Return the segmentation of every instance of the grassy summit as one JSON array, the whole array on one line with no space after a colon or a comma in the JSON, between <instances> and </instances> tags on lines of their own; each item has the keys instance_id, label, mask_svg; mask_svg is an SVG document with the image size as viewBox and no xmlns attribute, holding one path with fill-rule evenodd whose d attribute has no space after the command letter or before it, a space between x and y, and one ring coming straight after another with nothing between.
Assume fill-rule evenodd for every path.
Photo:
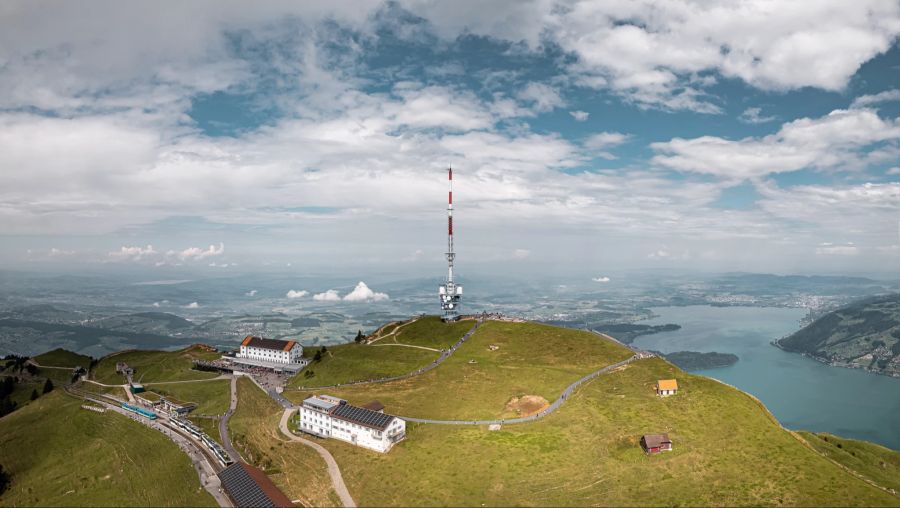
<instances>
[{"instance_id":1,"label":"grassy summit","mask_svg":"<svg viewBox=\"0 0 900 508\"><path fill-rule=\"evenodd\" d=\"M400 375L432 362L440 356L440 349L449 347L474 326L473 320L447 324L432 315L409 322L388 324L374 335L374 342L368 345L353 343L329 347L320 361L315 363L292 379L289 385L294 388L327 386L343 383ZM305 352L308 356L315 353L316 348L310 348Z\"/></svg>"},{"instance_id":2,"label":"grassy summit","mask_svg":"<svg viewBox=\"0 0 900 508\"><path fill-rule=\"evenodd\" d=\"M101 414L81 409L81 401L69 397L57 390L0 419L0 463L11 475L12 483L0 500L2 506L215 506L215 501L201 486L189 459L166 436L112 412Z\"/></svg>"},{"instance_id":3,"label":"grassy summit","mask_svg":"<svg viewBox=\"0 0 900 508\"><path fill-rule=\"evenodd\" d=\"M90 357L69 351L61 348L57 348L37 356L32 359L40 365L46 367L59 367L72 368L81 367L88 369L91 361Z\"/></svg>"},{"instance_id":4,"label":"grassy summit","mask_svg":"<svg viewBox=\"0 0 900 508\"><path fill-rule=\"evenodd\" d=\"M387 383L329 389L328 393L343 397L355 403L364 403L374 399L381 401L393 411L406 416L442 419L484 419L517 416L505 407L514 397L537 396L549 401L555 400L567 386L588 373L630 357L631 351L588 332L531 323L487 322L452 356L438 368L416 377ZM292 400L298 401L309 395L311 391L287 392ZM371 350L373 346L360 346L361 349Z\"/></svg>"},{"instance_id":5,"label":"grassy summit","mask_svg":"<svg viewBox=\"0 0 900 508\"><path fill-rule=\"evenodd\" d=\"M784 430L756 399L717 381L688 374L660 359L639 360L581 386L558 411L538 422L505 426L496 432L483 427L408 424L408 439L383 456L334 440L318 441L333 452L359 505L737 505L766 504L797 505L900 505L900 499L860 480L821 455L797 434ZM510 396L541 395L552 402L564 387L585 373L631 355L627 350L587 333L541 325L487 322L450 360L425 375L400 382L324 390L359 403L378 398L391 414L466 419L504 416ZM668 431L676 451L649 458L638 448L640 434ZM656 396L652 387L659 378L678 378L681 390L678 395L663 399ZM309 392L294 392L291 396L299 400ZM492 352L488 345L501 346Z\"/></svg>"},{"instance_id":6,"label":"grassy summit","mask_svg":"<svg viewBox=\"0 0 900 508\"><path fill-rule=\"evenodd\" d=\"M135 370L134 381L143 383L205 379L217 377L216 373L191 370L194 360L210 360L220 357L221 353L207 352L195 346L191 346L182 350L170 352L164 351L138 350L126 351L109 355L101 359L90 375L92 380L107 384L123 384L126 379L115 371L117 362L125 362Z\"/></svg>"}]
</instances>

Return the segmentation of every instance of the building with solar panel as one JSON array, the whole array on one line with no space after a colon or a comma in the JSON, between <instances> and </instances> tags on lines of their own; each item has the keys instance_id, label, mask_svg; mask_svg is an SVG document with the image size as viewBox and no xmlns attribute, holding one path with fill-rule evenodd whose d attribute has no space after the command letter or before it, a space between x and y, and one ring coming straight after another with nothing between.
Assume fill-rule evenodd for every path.
<instances>
[{"instance_id":1,"label":"building with solar panel","mask_svg":"<svg viewBox=\"0 0 900 508\"><path fill-rule=\"evenodd\" d=\"M333 438L382 453L389 451L394 444L405 438L405 421L401 418L386 414L381 411L351 405L345 400L326 395L311 396L304 400L295 418L297 428L303 432L326 438Z\"/></svg>"}]
</instances>

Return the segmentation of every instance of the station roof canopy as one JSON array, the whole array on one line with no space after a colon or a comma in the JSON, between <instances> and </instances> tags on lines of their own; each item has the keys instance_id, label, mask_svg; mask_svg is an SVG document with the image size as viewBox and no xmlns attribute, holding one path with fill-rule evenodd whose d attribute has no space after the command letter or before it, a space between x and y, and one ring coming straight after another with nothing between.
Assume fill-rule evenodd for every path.
<instances>
[{"instance_id":1,"label":"station roof canopy","mask_svg":"<svg viewBox=\"0 0 900 508\"><path fill-rule=\"evenodd\" d=\"M218 476L225 491L237 507L271 508L290 507L294 506L290 500L261 470L242 462L236 462L220 472Z\"/></svg>"}]
</instances>

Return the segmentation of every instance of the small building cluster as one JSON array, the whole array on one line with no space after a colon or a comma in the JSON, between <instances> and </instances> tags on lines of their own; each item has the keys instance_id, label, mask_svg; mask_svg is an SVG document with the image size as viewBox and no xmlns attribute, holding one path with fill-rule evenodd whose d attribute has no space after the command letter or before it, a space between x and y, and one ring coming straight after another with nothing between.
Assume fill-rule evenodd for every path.
<instances>
[{"instance_id":1,"label":"small building cluster","mask_svg":"<svg viewBox=\"0 0 900 508\"><path fill-rule=\"evenodd\" d=\"M161 395L155 392L149 391L139 392L134 394L135 400L142 405L160 412L173 416L183 416L197 407L197 403L183 401L167 395Z\"/></svg>"},{"instance_id":2,"label":"small building cluster","mask_svg":"<svg viewBox=\"0 0 900 508\"><path fill-rule=\"evenodd\" d=\"M326 395L311 396L304 400L295 418L297 429L303 432L321 437L338 439L362 447L382 453L389 451L395 444L405 438L406 423L403 419L383 413L384 406L377 402L373 402L362 408L348 404L346 400Z\"/></svg>"}]
</instances>

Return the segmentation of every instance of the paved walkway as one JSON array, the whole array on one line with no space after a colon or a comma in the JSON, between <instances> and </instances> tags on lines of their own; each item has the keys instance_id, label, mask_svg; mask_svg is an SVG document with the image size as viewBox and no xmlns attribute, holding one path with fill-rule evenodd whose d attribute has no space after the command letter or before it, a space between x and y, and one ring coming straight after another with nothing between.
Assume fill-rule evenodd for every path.
<instances>
[{"instance_id":1,"label":"paved walkway","mask_svg":"<svg viewBox=\"0 0 900 508\"><path fill-rule=\"evenodd\" d=\"M339 467L334 458L328 450L316 443L306 439L297 436L290 431L287 425L289 418L296 411L293 409L285 409L279 424L280 432L293 441L301 443L312 448L325 460L332 483L334 489L340 498L344 507L354 507L357 506L345 484Z\"/></svg>"},{"instance_id":2,"label":"paved walkway","mask_svg":"<svg viewBox=\"0 0 900 508\"><path fill-rule=\"evenodd\" d=\"M437 352L441 352L441 350L439 349L422 346L406 344L398 343L389 343L385 344L369 344L372 346L377 347L394 346L415 348L427 350Z\"/></svg>"},{"instance_id":3,"label":"paved walkway","mask_svg":"<svg viewBox=\"0 0 900 508\"><path fill-rule=\"evenodd\" d=\"M211 378L191 380L173 381L165 381L151 382L143 383L144 386L150 386L171 384L194 383L203 382L207 382L226 379L230 379L232 375L226 374L222 374L217 377Z\"/></svg>"},{"instance_id":4,"label":"paved walkway","mask_svg":"<svg viewBox=\"0 0 900 508\"><path fill-rule=\"evenodd\" d=\"M549 407L538 413L530 416L505 419L483 420L442 420L417 418L395 415L404 420L421 423L452 425L488 425L532 422L542 418L553 412L560 407L576 388L584 383L601 375L630 363L642 357L637 354L625 360L602 368L587 375L568 386L563 392L560 397L553 402Z\"/></svg>"},{"instance_id":5,"label":"paved walkway","mask_svg":"<svg viewBox=\"0 0 900 508\"><path fill-rule=\"evenodd\" d=\"M231 458L235 462L243 460L237 450L233 447L228 430L228 421L233 414L237 407L237 377L233 376L231 380L230 393L230 406L219 421L219 430L223 446Z\"/></svg>"}]
</instances>

